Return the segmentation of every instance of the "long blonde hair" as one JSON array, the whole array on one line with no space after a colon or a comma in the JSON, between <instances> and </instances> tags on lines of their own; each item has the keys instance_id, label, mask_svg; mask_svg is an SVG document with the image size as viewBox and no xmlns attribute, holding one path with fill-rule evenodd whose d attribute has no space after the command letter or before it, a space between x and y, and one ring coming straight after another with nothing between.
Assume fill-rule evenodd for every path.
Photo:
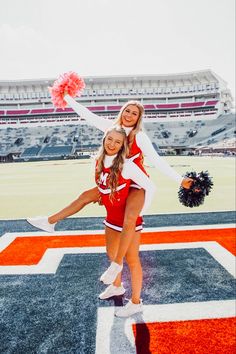
<instances>
[{"instance_id":1,"label":"long blonde hair","mask_svg":"<svg viewBox=\"0 0 236 354\"><path fill-rule=\"evenodd\" d=\"M113 131L114 131L121 134L124 138L123 143L121 148L114 159L110 169L111 170L109 178L109 187L111 190L110 196L109 197L111 201L114 199L114 195L118 184L118 179L121 173L127 154L128 149L126 132L125 131L121 126L117 125L113 126L106 131L103 138L101 147L100 148L97 155L96 160L97 161L96 172L95 178L97 183L99 182L102 171L104 167L104 161L106 153L105 148L105 140L109 133Z\"/></svg>"},{"instance_id":2,"label":"long blonde hair","mask_svg":"<svg viewBox=\"0 0 236 354\"><path fill-rule=\"evenodd\" d=\"M122 115L124 111L129 105L133 105L137 107L139 111L139 116L137 121L135 125L129 135L129 147L130 149L133 143L134 137L137 133L143 129L142 126L142 119L144 112L144 108L142 104L138 101L134 100L130 100L132 101L129 101L123 105L118 114L117 118L114 123L114 124L122 126Z\"/></svg>"}]
</instances>

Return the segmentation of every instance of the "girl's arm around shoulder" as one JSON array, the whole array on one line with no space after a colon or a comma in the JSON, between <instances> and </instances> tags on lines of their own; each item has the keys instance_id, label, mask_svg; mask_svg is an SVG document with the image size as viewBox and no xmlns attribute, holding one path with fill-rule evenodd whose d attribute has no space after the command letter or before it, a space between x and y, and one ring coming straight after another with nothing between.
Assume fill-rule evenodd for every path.
<instances>
[{"instance_id":1,"label":"girl's arm around shoulder","mask_svg":"<svg viewBox=\"0 0 236 354\"><path fill-rule=\"evenodd\" d=\"M88 124L91 125L104 132L110 127L111 127L113 123L107 119L104 118L93 113L88 109L84 106L79 103L73 98L69 95L67 93L64 97L65 100L71 108L73 108L76 113L81 117L85 119Z\"/></svg>"},{"instance_id":2,"label":"girl's arm around shoulder","mask_svg":"<svg viewBox=\"0 0 236 354\"><path fill-rule=\"evenodd\" d=\"M122 176L126 179L130 179L132 180L142 188L145 190L145 198L144 205L141 212L141 215L143 215L149 207L153 199L156 190L156 186L155 185L145 173L134 163L130 161L126 161L124 165L122 172Z\"/></svg>"}]
</instances>

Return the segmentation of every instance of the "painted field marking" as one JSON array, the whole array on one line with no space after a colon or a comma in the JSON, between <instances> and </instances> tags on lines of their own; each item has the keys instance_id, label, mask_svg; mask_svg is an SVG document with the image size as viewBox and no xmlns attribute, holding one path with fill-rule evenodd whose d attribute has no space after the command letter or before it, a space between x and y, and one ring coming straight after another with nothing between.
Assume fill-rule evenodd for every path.
<instances>
[{"instance_id":1,"label":"painted field marking","mask_svg":"<svg viewBox=\"0 0 236 354\"><path fill-rule=\"evenodd\" d=\"M132 328L132 324L143 323L168 322L173 321L196 320L235 317L235 300L227 300L225 301L192 302L158 305L144 305L144 310L142 314L137 314L131 317L122 319L114 316L115 311L115 307L99 307L98 312L96 338L96 353L98 354L103 353L136 354L135 338Z\"/></svg>"},{"instance_id":2,"label":"painted field marking","mask_svg":"<svg viewBox=\"0 0 236 354\"><path fill-rule=\"evenodd\" d=\"M71 236L81 236L81 237L89 235L87 234L96 235L104 235L104 230L79 230L77 231L57 231L53 233L49 233L41 231L29 232L18 232L6 233L0 237L0 252L10 245L17 237L37 237L42 236L40 237ZM152 233L170 231L180 231L203 230L210 230L231 229L236 227L236 224L210 224L208 225L181 226L160 227L150 228L144 228L142 234L148 233Z\"/></svg>"},{"instance_id":3,"label":"painted field marking","mask_svg":"<svg viewBox=\"0 0 236 354\"><path fill-rule=\"evenodd\" d=\"M34 265L0 266L0 275L27 274L55 274L62 259L64 255L69 254L94 253L106 253L105 247L68 247L66 248L48 248L38 264ZM139 249L142 251L177 249L181 249L186 248L190 249L197 248L203 248L232 275L235 277L235 258L232 254L219 244L213 241L209 241L205 242L193 242L179 243L155 244L141 245Z\"/></svg>"}]
</instances>

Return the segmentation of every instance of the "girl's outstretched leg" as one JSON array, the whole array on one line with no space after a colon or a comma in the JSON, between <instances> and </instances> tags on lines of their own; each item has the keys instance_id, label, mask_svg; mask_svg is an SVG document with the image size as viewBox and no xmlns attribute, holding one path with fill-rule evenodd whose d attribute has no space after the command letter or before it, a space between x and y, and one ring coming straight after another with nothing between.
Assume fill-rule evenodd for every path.
<instances>
[{"instance_id":1,"label":"girl's outstretched leg","mask_svg":"<svg viewBox=\"0 0 236 354\"><path fill-rule=\"evenodd\" d=\"M94 203L99 201L99 193L97 187L91 188L93 189L88 190L83 193L74 201L69 205L57 213L52 215L48 217L46 216L42 217L30 218L26 218L29 223L37 228L51 233L55 231L54 229L57 222L80 211L83 207L92 202L94 202Z\"/></svg>"},{"instance_id":2,"label":"girl's outstretched leg","mask_svg":"<svg viewBox=\"0 0 236 354\"><path fill-rule=\"evenodd\" d=\"M84 192L75 200L70 204L63 209L56 213L48 217L48 223L53 224L59 221L63 220L67 217L73 215L78 212L85 206L93 202L94 203L99 201L99 192L97 187L88 190Z\"/></svg>"}]
</instances>

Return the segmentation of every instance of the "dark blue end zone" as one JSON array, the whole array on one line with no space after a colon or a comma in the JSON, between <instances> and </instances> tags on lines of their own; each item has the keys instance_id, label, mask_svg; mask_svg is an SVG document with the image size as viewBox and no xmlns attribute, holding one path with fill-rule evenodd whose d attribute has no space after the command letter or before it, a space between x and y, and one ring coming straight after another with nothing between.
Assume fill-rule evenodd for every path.
<instances>
[{"instance_id":1,"label":"dark blue end zone","mask_svg":"<svg viewBox=\"0 0 236 354\"><path fill-rule=\"evenodd\" d=\"M98 301L98 294L106 287L98 281L100 276L108 264L105 254L77 254L64 256L55 275L0 276L0 310L1 314L0 325L0 354L13 353L19 354L38 353L58 353L62 354L83 353L95 353L95 348L97 317L97 307L102 306L113 306L115 301ZM192 302L233 299L235 295L235 282L232 276L203 248L189 249L150 251L140 252L144 273L144 279L142 297L145 304L164 304L181 302ZM130 297L130 286L129 273L125 265L123 277L124 285L127 289L126 297Z\"/></svg>"}]
</instances>

